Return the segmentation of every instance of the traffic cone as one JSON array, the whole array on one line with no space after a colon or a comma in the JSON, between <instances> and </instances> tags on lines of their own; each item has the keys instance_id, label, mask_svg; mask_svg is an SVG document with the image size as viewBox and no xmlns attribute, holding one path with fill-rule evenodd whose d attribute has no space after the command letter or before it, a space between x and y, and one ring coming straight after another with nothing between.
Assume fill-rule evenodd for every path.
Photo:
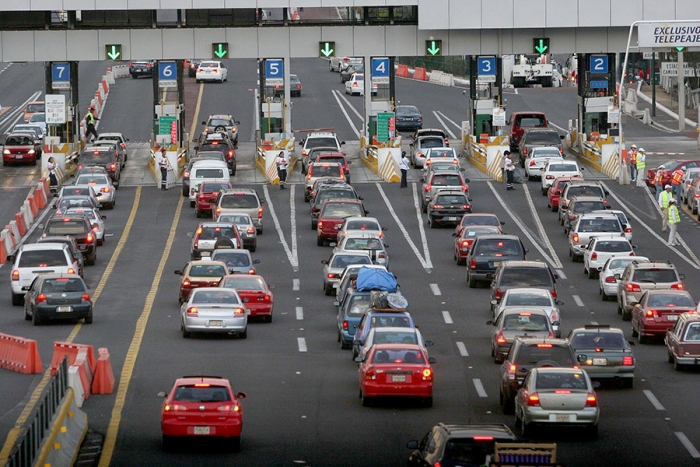
<instances>
[{"instance_id":1,"label":"traffic cone","mask_svg":"<svg viewBox=\"0 0 700 467\"><path fill-rule=\"evenodd\" d=\"M98 348L98 356L96 369L92 384L91 393L94 394L111 394L115 387L115 379L110 359L109 353L107 348Z\"/></svg>"}]
</instances>

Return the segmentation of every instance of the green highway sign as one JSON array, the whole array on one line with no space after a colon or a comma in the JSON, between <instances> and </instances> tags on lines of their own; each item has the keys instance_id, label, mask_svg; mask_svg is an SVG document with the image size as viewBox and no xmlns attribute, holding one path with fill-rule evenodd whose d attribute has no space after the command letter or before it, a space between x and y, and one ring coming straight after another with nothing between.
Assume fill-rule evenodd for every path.
<instances>
[{"instance_id":1,"label":"green highway sign","mask_svg":"<svg viewBox=\"0 0 700 467\"><path fill-rule=\"evenodd\" d=\"M534 53L542 54L549 53L549 38L533 38L533 47Z\"/></svg>"},{"instance_id":2,"label":"green highway sign","mask_svg":"<svg viewBox=\"0 0 700 467\"><path fill-rule=\"evenodd\" d=\"M107 58L111 60L121 60L122 54L122 48L121 44L109 44L105 46L105 53Z\"/></svg>"},{"instance_id":3,"label":"green highway sign","mask_svg":"<svg viewBox=\"0 0 700 467\"><path fill-rule=\"evenodd\" d=\"M387 142L393 140L395 137L395 114L392 112L380 112L377 116L377 141L382 142Z\"/></svg>"},{"instance_id":4,"label":"green highway sign","mask_svg":"<svg viewBox=\"0 0 700 467\"><path fill-rule=\"evenodd\" d=\"M319 57L326 58L335 57L335 41L323 41L319 43Z\"/></svg>"},{"instance_id":5,"label":"green highway sign","mask_svg":"<svg viewBox=\"0 0 700 467\"><path fill-rule=\"evenodd\" d=\"M159 116L159 122L158 135L167 135L171 133L172 122L176 121L178 117L172 116Z\"/></svg>"},{"instance_id":6,"label":"green highway sign","mask_svg":"<svg viewBox=\"0 0 700 467\"><path fill-rule=\"evenodd\" d=\"M425 56L442 56L442 40L425 40Z\"/></svg>"},{"instance_id":7,"label":"green highway sign","mask_svg":"<svg viewBox=\"0 0 700 467\"><path fill-rule=\"evenodd\" d=\"M228 58L228 54L229 50L227 41L224 43L212 43L212 57L215 59L224 59Z\"/></svg>"}]
</instances>

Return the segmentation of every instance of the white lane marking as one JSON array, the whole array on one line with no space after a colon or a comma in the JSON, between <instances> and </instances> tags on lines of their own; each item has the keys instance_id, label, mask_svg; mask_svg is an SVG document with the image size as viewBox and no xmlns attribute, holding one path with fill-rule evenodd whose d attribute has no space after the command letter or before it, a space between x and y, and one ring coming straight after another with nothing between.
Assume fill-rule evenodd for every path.
<instances>
[{"instance_id":1,"label":"white lane marking","mask_svg":"<svg viewBox=\"0 0 700 467\"><path fill-rule=\"evenodd\" d=\"M342 94L338 91L336 89L336 92L341 99L346 102L347 105L360 120L362 122L364 121L364 117L359 113L347 98L346 95Z\"/></svg>"},{"instance_id":2,"label":"white lane marking","mask_svg":"<svg viewBox=\"0 0 700 467\"><path fill-rule=\"evenodd\" d=\"M307 352L307 347L305 339L306 338L300 337L298 338L297 339L299 352Z\"/></svg>"},{"instance_id":3,"label":"white lane marking","mask_svg":"<svg viewBox=\"0 0 700 467\"><path fill-rule=\"evenodd\" d=\"M473 383L478 394L480 398L487 398L488 396L480 379L476 378L474 380L473 378Z\"/></svg>"},{"instance_id":4,"label":"white lane marking","mask_svg":"<svg viewBox=\"0 0 700 467\"><path fill-rule=\"evenodd\" d=\"M651 403L657 410L661 411L665 410L665 408L653 394L650 390L643 390L643 392L648 399Z\"/></svg>"},{"instance_id":5,"label":"white lane marking","mask_svg":"<svg viewBox=\"0 0 700 467\"><path fill-rule=\"evenodd\" d=\"M423 221L421 216L420 207L417 200L416 188L416 184L412 183L414 194L414 204L416 209L418 221L418 225L421 236L424 256L420 254L415 244L410 237L406 229L393 208L380 183L376 183L376 187L384 200L387 207L400 229L422 266L429 272L433 268L430 258L425 231L423 227Z\"/></svg>"},{"instance_id":6,"label":"white lane marking","mask_svg":"<svg viewBox=\"0 0 700 467\"><path fill-rule=\"evenodd\" d=\"M293 291L299 291L300 289L300 280L298 279L293 279Z\"/></svg>"},{"instance_id":7,"label":"white lane marking","mask_svg":"<svg viewBox=\"0 0 700 467\"><path fill-rule=\"evenodd\" d=\"M591 324L595 326L597 326L600 324L596 321L591 321Z\"/></svg>"},{"instance_id":8,"label":"white lane marking","mask_svg":"<svg viewBox=\"0 0 700 467\"><path fill-rule=\"evenodd\" d=\"M450 315L449 311L442 311L443 318L446 324L453 324L453 321Z\"/></svg>"},{"instance_id":9,"label":"white lane marking","mask_svg":"<svg viewBox=\"0 0 700 467\"><path fill-rule=\"evenodd\" d=\"M353 131L356 135L358 139L361 137L360 133L353 123L350 117L344 107L341 103L339 97L337 97L341 94L336 90L332 90L332 93L345 117L347 119L348 123Z\"/></svg>"},{"instance_id":10,"label":"white lane marking","mask_svg":"<svg viewBox=\"0 0 700 467\"><path fill-rule=\"evenodd\" d=\"M303 308L304 307L296 307L296 319L298 320L302 320L304 319Z\"/></svg>"},{"instance_id":11,"label":"white lane marking","mask_svg":"<svg viewBox=\"0 0 700 467\"><path fill-rule=\"evenodd\" d=\"M290 205L291 227L291 241L292 245L291 247L292 255L294 259L294 263L298 266L298 259L297 236L296 221L295 198L295 189L296 185L291 185L290 192Z\"/></svg>"},{"instance_id":12,"label":"white lane marking","mask_svg":"<svg viewBox=\"0 0 700 467\"><path fill-rule=\"evenodd\" d=\"M437 118L441 125L450 136L452 139L456 139L456 135L449 129L443 120L440 116L437 111L433 111L434 116Z\"/></svg>"},{"instance_id":13,"label":"white lane marking","mask_svg":"<svg viewBox=\"0 0 700 467\"><path fill-rule=\"evenodd\" d=\"M487 184L500 204L502 205L504 209L515 223L519 226L521 230L524 234L541 254L548 263L554 268L556 268L555 262L549 256L535 240L529 232L524 224L517 218L513 214L500 195L496 190L493 185L491 181L488 181Z\"/></svg>"},{"instance_id":14,"label":"white lane marking","mask_svg":"<svg viewBox=\"0 0 700 467\"><path fill-rule=\"evenodd\" d=\"M583 302L579 296L577 295L572 295L572 297L574 301L579 307L583 307L585 306Z\"/></svg>"},{"instance_id":15,"label":"white lane marking","mask_svg":"<svg viewBox=\"0 0 700 467\"><path fill-rule=\"evenodd\" d=\"M267 185L263 185L263 189L267 203L268 208L271 215L279 236L280 240L287 255L289 261L295 272L298 271L298 261L296 257L292 252L289 247L284 237L284 233L280 225L278 217L276 215L273 203L269 195L269 191ZM294 223L296 219L292 219L292 223Z\"/></svg>"},{"instance_id":16,"label":"white lane marking","mask_svg":"<svg viewBox=\"0 0 700 467\"><path fill-rule=\"evenodd\" d=\"M21 104L15 108L11 109L4 117L0 122L0 127L8 123L8 128L14 126L20 119L23 115L22 111L25 109L26 105L30 102L37 101L41 95L43 91L36 91L25 101Z\"/></svg>"},{"instance_id":17,"label":"white lane marking","mask_svg":"<svg viewBox=\"0 0 700 467\"><path fill-rule=\"evenodd\" d=\"M692 260L682 253L675 247L667 245L665 240L635 214L630 209L616 194L609 190L605 183L601 182L605 189L609 191L609 196L611 197L633 218L663 245L677 253L679 257L696 269L700 269L700 261L690 249L686 243L681 238L681 242L689 254ZM650 197L651 195L648 190L646 190Z\"/></svg>"},{"instance_id":18,"label":"white lane marking","mask_svg":"<svg viewBox=\"0 0 700 467\"><path fill-rule=\"evenodd\" d=\"M439 288L438 284L430 284L430 288L432 292L435 296L440 296L441 294L440 288Z\"/></svg>"},{"instance_id":19,"label":"white lane marking","mask_svg":"<svg viewBox=\"0 0 700 467\"><path fill-rule=\"evenodd\" d=\"M674 432L677 437L688 451L691 456L695 459L700 458L700 452L696 449L692 443L683 432Z\"/></svg>"},{"instance_id":20,"label":"white lane marking","mask_svg":"<svg viewBox=\"0 0 700 467\"><path fill-rule=\"evenodd\" d=\"M566 280L567 278L563 270L561 269L557 269L556 272L559 277L559 279Z\"/></svg>"},{"instance_id":21,"label":"white lane marking","mask_svg":"<svg viewBox=\"0 0 700 467\"><path fill-rule=\"evenodd\" d=\"M469 355L465 345L463 342L456 342L456 344L460 353L460 355L464 357L468 357Z\"/></svg>"},{"instance_id":22,"label":"white lane marking","mask_svg":"<svg viewBox=\"0 0 700 467\"><path fill-rule=\"evenodd\" d=\"M555 268L564 268L554 249L546 233L540 218L534 204L530 193L527 184L523 184L523 188L527 199L527 202L537 227L540 234L540 237L544 242L547 247L549 252L551 252L553 260L555 261Z\"/></svg>"},{"instance_id":23,"label":"white lane marking","mask_svg":"<svg viewBox=\"0 0 700 467\"><path fill-rule=\"evenodd\" d=\"M443 112L439 111L436 112L442 116L442 117L453 125L458 129L461 131L462 127L458 124L446 116Z\"/></svg>"}]
</instances>

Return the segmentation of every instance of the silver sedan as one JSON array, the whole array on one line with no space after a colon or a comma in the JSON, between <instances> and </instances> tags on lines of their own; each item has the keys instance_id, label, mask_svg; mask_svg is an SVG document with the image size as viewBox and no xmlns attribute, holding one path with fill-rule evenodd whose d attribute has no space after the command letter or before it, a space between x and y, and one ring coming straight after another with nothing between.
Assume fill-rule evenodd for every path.
<instances>
[{"instance_id":1,"label":"silver sedan","mask_svg":"<svg viewBox=\"0 0 700 467\"><path fill-rule=\"evenodd\" d=\"M106 208L112 209L116 203L115 194L116 190L109 176L108 175L95 173L96 174L83 174L77 177L75 185L77 186L84 185L89 185L93 187L95 192L99 194L99 202Z\"/></svg>"},{"instance_id":2,"label":"silver sedan","mask_svg":"<svg viewBox=\"0 0 700 467\"><path fill-rule=\"evenodd\" d=\"M529 436L534 424L557 426L578 426L587 427L592 438L597 438L599 414L598 400L592 383L585 371L576 368L548 367L532 368L526 377L515 399L515 409L516 425L521 425L523 437Z\"/></svg>"},{"instance_id":3,"label":"silver sedan","mask_svg":"<svg viewBox=\"0 0 700 467\"><path fill-rule=\"evenodd\" d=\"M347 266L354 265L371 265L370 252L366 251L343 251L341 252L334 252L328 260L322 260L321 263L324 264L323 273L323 288L326 295L331 295L334 289L334 285L338 283L341 274Z\"/></svg>"},{"instance_id":4,"label":"silver sedan","mask_svg":"<svg viewBox=\"0 0 700 467\"><path fill-rule=\"evenodd\" d=\"M181 330L184 338L190 338L193 332L210 333L224 333L242 338L247 338L247 323L249 311L245 307L235 289L223 288L205 288L193 290L188 299L181 307Z\"/></svg>"},{"instance_id":5,"label":"silver sedan","mask_svg":"<svg viewBox=\"0 0 700 467\"><path fill-rule=\"evenodd\" d=\"M533 307L545 310L549 317L556 338L561 337L561 317L559 307L565 302L553 299L549 290L541 288L514 288L506 290L499 304L495 299L491 303L493 311L493 321L495 322L498 316L506 309L515 308Z\"/></svg>"}]
</instances>

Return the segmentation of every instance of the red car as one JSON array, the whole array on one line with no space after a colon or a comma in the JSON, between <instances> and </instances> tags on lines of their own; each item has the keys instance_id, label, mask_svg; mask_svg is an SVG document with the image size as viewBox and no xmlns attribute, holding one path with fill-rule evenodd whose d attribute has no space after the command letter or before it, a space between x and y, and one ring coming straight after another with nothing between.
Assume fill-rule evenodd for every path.
<instances>
[{"instance_id":1,"label":"red car","mask_svg":"<svg viewBox=\"0 0 700 467\"><path fill-rule=\"evenodd\" d=\"M363 406L370 406L375 397L388 396L419 397L427 407L431 407L433 403L433 370L430 364L435 362L434 358L429 358L423 348L416 344L374 344L365 358L361 361L358 370L361 397Z\"/></svg>"},{"instance_id":2,"label":"red car","mask_svg":"<svg viewBox=\"0 0 700 467\"><path fill-rule=\"evenodd\" d=\"M231 183L211 182L203 182L198 187L198 192L196 198L196 218L211 216L213 211L213 205L216 200L218 193L223 190L233 188Z\"/></svg>"},{"instance_id":3,"label":"red car","mask_svg":"<svg viewBox=\"0 0 700 467\"><path fill-rule=\"evenodd\" d=\"M646 183L647 186L652 187L656 186L655 181L658 170L662 170L662 181L661 185L671 184L671 178L673 173L676 169L700 167L700 160L671 160L662 164L656 168L651 168L647 170Z\"/></svg>"},{"instance_id":4,"label":"red car","mask_svg":"<svg viewBox=\"0 0 700 467\"><path fill-rule=\"evenodd\" d=\"M169 450L174 446L178 438L189 437L216 437L226 439L232 450L236 452L240 450L240 439L242 428L242 407L239 400L247 397L245 392L234 393L229 380L214 376L179 377L175 382L170 392L165 394L165 400L162 407L161 421L163 450Z\"/></svg>"},{"instance_id":5,"label":"red car","mask_svg":"<svg viewBox=\"0 0 700 467\"><path fill-rule=\"evenodd\" d=\"M476 237L483 234L497 234L502 233L500 226L486 225L469 225L461 229L459 234L457 233L452 233L455 238L454 243L454 253L453 257L458 265L465 265L468 253Z\"/></svg>"},{"instance_id":6,"label":"red car","mask_svg":"<svg viewBox=\"0 0 700 467\"><path fill-rule=\"evenodd\" d=\"M368 213L364 208L363 203L359 200L344 199L338 200L331 199L324 202L319 214L317 225L317 246L323 246L326 240L331 241L337 240L337 238L340 227L346 218L351 217L365 217Z\"/></svg>"},{"instance_id":7,"label":"red car","mask_svg":"<svg viewBox=\"0 0 700 467\"><path fill-rule=\"evenodd\" d=\"M249 311L249 317L261 317L264 321L268 323L272 322L272 317L274 305L274 297L271 289L275 286L269 286L261 275L231 274L224 276L220 283L219 287L236 289L239 296Z\"/></svg>"},{"instance_id":8,"label":"red car","mask_svg":"<svg viewBox=\"0 0 700 467\"><path fill-rule=\"evenodd\" d=\"M217 287L222 278L228 273L228 268L225 262L205 259L206 260L196 260L188 262L183 269L174 271L174 273L181 276L179 291L179 304L186 302L192 290L197 288L210 287Z\"/></svg>"},{"instance_id":9,"label":"red car","mask_svg":"<svg viewBox=\"0 0 700 467\"><path fill-rule=\"evenodd\" d=\"M646 343L648 338L664 337L667 330L673 328L681 313L695 311L696 306L689 292L685 290L650 290L644 294L632 310L632 336L638 338L640 344Z\"/></svg>"},{"instance_id":10,"label":"red car","mask_svg":"<svg viewBox=\"0 0 700 467\"><path fill-rule=\"evenodd\" d=\"M3 165L7 165L11 163L27 163L32 165L36 165L41 153L40 144L38 148L31 134L27 133L14 133L7 136L3 148Z\"/></svg>"},{"instance_id":11,"label":"red car","mask_svg":"<svg viewBox=\"0 0 700 467\"><path fill-rule=\"evenodd\" d=\"M330 162L339 163L343 169L347 183L351 183L351 178L349 164L344 154L340 152L333 152L331 153L322 153L317 156L316 162L323 162L325 163Z\"/></svg>"},{"instance_id":12,"label":"red car","mask_svg":"<svg viewBox=\"0 0 700 467\"><path fill-rule=\"evenodd\" d=\"M583 177L575 176L568 176L564 177L557 177L549 188L547 192L548 202L548 206L552 211L556 212L559 207L559 200L562 193L566 185L570 181L584 181Z\"/></svg>"}]
</instances>

